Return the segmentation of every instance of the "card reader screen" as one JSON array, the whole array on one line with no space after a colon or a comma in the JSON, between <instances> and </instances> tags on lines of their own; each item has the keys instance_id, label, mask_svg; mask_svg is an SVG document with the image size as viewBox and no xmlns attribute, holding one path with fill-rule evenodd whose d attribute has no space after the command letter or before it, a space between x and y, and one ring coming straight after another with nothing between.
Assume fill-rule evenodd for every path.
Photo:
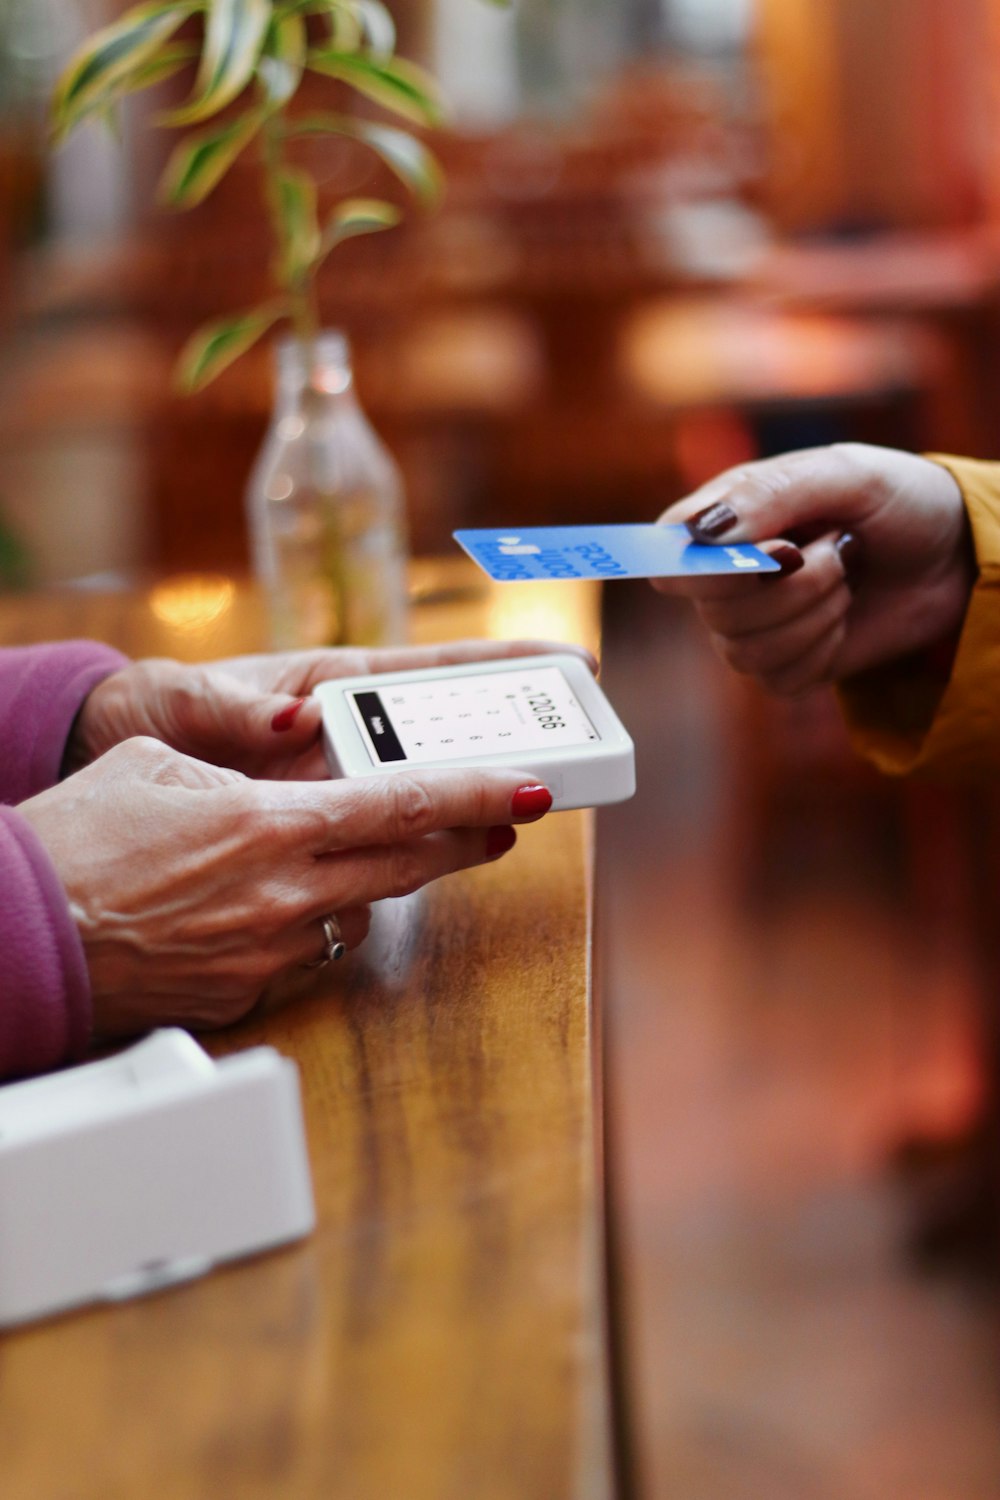
<instances>
[{"instance_id":1,"label":"card reader screen","mask_svg":"<svg viewBox=\"0 0 1000 1500\"><path fill-rule=\"evenodd\" d=\"M468 760L497 753L579 746L599 740L598 732L578 701L569 682L560 669L548 665L534 670L499 671L388 684L378 691L348 692L347 697L372 760L383 763L405 761L416 764L449 760Z\"/></svg>"}]
</instances>

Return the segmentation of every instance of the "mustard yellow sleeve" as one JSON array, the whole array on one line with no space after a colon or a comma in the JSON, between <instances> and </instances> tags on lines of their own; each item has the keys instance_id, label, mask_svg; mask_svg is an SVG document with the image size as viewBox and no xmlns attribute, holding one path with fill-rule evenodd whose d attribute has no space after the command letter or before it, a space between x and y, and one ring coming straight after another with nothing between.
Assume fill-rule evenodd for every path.
<instances>
[{"instance_id":1,"label":"mustard yellow sleeve","mask_svg":"<svg viewBox=\"0 0 1000 1500\"><path fill-rule=\"evenodd\" d=\"M970 522L978 571L949 678L945 682L918 659L871 670L839 685L838 694L855 748L887 773L925 772L942 778L980 779L1000 771L1000 464L930 454L953 474L961 488Z\"/></svg>"}]
</instances>

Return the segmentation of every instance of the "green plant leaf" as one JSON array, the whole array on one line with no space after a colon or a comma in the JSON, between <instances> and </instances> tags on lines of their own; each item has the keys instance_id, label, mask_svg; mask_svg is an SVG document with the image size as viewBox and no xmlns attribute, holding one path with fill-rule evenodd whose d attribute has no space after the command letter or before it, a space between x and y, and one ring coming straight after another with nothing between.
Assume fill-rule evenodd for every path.
<instances>
[{"instance_id":1,"label":"green plant leaf","mask_svg":"<svg viewBox=\"0 0 1000 1500\"><path fill-rule=\"evenodd\" d=\"M177 208L191 208L205 199L236 159L258 132L264 120L264 112L257 109L221 127L217 127L185 137L174 150L163 173L159 190L160 201Z\"/></svg>"},{"instance_id":2,"label":"green plant leaf","mask_svg":"<svg viewBox=\"0 0 1000 1500\"><path fill-rule=\"evenodd\" d=\"M53 130L57 138L63 138L85 117L113 102L128 90L128 79L153 60L161 47L179 28L186 18L204 7L204 0L153 0L132 8L118 21L96 33L77 51L56 83L52 101Z\"/></svg>"},{"instance_id":3,"label":"green plant leaf","mask_svg":"<svg viewBox=\"0 0 1000 1500\"><path fill-rule=\"evenodd\" d=\"M376 152L425 207L433 205L442 195L444 184L444 173L436 156L419 140L407 132L381 123L358 120L354 122L354 134Z\"/></svg>"},{"instance_id":4,"label":"green plant leaf","mask_svg":"<svg viewBox=\"0 0 1000 1500\"><path fill-rule=\"evenodd\" d=\"M363 43L372 55L383 58L392 57L396 43L396 28L392 15L381 0L348 0L349 8L354 12L361 29Z\"/></svg>"},{"instance_id":5,"label":"green plant leaf","mask_svg":"<svg viewBox=\"0 0 1000 1500\"><path fill-rule=\"evenodd\" d=\"M360 16L357 12L352 0L284 0L283 10L295 14L325 16L333 49L349 52L362 49L364 41L364 31Z\"/></svg>"},{"instance_id":6,"label":"green plant leaf","mask_svg":"<svg viewBox=\"0 0 1000 1500\"><path fill-rule=\"evenodd\" d=\"M387 58L392 56L396 41L396 27L391 12L382 0L285 0L278 9L281 14L326 15L333 49L344 52L365 51L375 56Z\"/></svg>"},{"instance_id":7,"label":"green plant leaf","mask_svg":"<svg viewBox=\"0 0 1000 1500\"><path fill-rule=\"evenodd\" d=\"M277 16L322 14L342 4L344 0L278 0L275 7Z\"/></svg>"},{"instance_id":8,"label":"green plant leaf","mask_svg":"<svg viewBox=\"0 0 1000 1500\"><path fill-rule=\"evenodd\" d=\"M174 75L197 58L200 50L194 43L181 42L162 47L149 61L132 71L124 81L124 91L131 93L150 87Z\"/></svg>"},{"instance_id":9,"label":"green plant leaf","mask_svg":"<svg viewBox=\"0 0 1000 1500\"><path fill-rule=\"evenodd\" d=\"M360 17L355 9L339 0L328 0L323 8L326 12L331 48L336 51L351 53L361 51L364 43L364 32Z\"/></svg>"},{"instance_id":10,"label":"green plant leaf","mask_svg":"<svg viewBox=\"0 0 1000 1500\"><path fill-rule=\"evenodd\" d=\"M282 249L283 274L290 284L300 282L308 273L321 249L321 240L317 208L317 191L315 183L307 172L286 168L278 176L275 184L277 205L283 230L284 242Z\"/></svg>"},{"instance_id":11,"label":"green plant leaf","mask_svg":"<svg viewBox=\"0 0 1000 1500\"><path fill-rule=\"evenodd\" d=\"M190 337L181 352L175 372L175 381L180 389L189 394L201 390L258 341L278 320L287 315L289 306L283 301L275 301L231 318L219 320L203 326Z\"/></svg>"},{"instance_id":12,"label":"green plant leaf","mask_svg":"<svg viewBox=\"0 0 1000 1500\"><path fill-rule=\"evenodd\" d=\"M257 67L257 77L268 104L272 109L279 109L295 95L302 77L307 50L307 38L304 18L296 13L275 17L268 30L262 54Z\"/></svg>"},{"instance_id":13,"label":"green plant leaf","mask_svg":"<svg viewBox=\"0 0 1000 1500\"><path fill-rule=\"evenodd\" d=\"M444 176L437 158L423 143L406 131L386 125L332 112L305 116L293 122L286 134L295 136L336 134L356 139L367 145L379 155L424 206L430 206L438 200L443 190Z\"/></svg>"},{"instance_id":14,"label":"green plant leaf","mask_svg":"<svg viewBox=\"0 0 1000 1500\"><path fill-rule=\"evenodd\" d=\"M403 117L424 125L436 125L442 122L445 112L438 87L434 79L414 63L401 59L383 60L360 54L333 50L316 49L310 52L307 62L310 68L324 75L344 81L359 92Z\"/></svg>"},{"instance_id":15,"label":"green plant leaf","mask_svg":"<svg viewBox=\"0 0 1000 1500\"><path fill-rule=\"evenodd\" d=\"M110 131L117 144L121 145L123 134L118 116L117 107L126 96L154 86L179 72L193 62L200 54L200 47L190 43L177 43L162 46L157 53L146 62L139 65L122 78L110 93L96 95L91 103L76 115L73 122L73 129L88 120L95 118Z\"/></svg>"},{"instance_id":16,"label":"green plant leaf","mask_svg":"<svg viewBox=\"0 0 1000 1500\"><path fill-rule=\"evenodd\" d=\"M324 258L339 244L351 238L392 228L400 221L402 214L396 206L381 200L369 199L346 199L334 209L323 232L320 254L320 259Z\"/></svg>"},{"instance_id":17,"label":"green plant leaf","mask_svg":"<svg viewBox=\"0 0 1000 1500\"><path fill-rule=\"evenodd\" d=\"M239 95L254 75L273 12L271 0L208 0L209 7L201 63L195 84L194 97L190 103L163 116L163 124L183 125L202 121L217 113Z\"/></svg>"}]
</instances>

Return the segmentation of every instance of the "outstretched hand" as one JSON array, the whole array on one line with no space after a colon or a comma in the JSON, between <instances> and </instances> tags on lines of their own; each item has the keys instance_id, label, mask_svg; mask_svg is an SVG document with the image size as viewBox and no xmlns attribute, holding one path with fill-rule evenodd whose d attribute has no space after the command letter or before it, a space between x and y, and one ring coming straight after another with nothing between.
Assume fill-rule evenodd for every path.
<instances>
[{"instance_id":1,"label":"outstretched hand","mask_svg":"<svg viewBox=\"0 0 1000 1500\"><path fill-rule=\"evenodd\" d=\"M107 678L90 693L76 722L66 758L67 771L79 770L122 740L147 735L199 760L240 771L249 777L276 780L317 780L328 776L320 742L321 713L318 701L308 696L318 683L335 678L535 654L555 650L576 650L594 666L588 653L578 648L535 641L463 641L432 647L373 650L339 649L243 656L194 667L163 658L138 661Z\"/></svg>"},{"instance_id":2,"label":"outstretched hand","mask_svg":"<svg viewBox=\"0 0 1000 1500\"><path fill-rule=\"evenodd\" d=\"M654 587L693 599L720 655L737 671L752 676L777 694L793 694L937 643L960 628L976 572L968 524L958 483L942 465L907 453L860 444L841 444L784 455L728 471L669 509L659 518L665 523L685 523L697 541L725 544L755 542L781 562L782 574L750 579L656 580Z\"/></svg>"}]
</instances>

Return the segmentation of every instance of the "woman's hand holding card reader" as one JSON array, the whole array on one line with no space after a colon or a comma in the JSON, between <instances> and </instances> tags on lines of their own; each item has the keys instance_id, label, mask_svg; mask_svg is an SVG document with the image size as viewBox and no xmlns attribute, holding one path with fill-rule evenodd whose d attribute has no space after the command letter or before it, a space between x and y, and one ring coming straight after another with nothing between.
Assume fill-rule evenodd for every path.
<instances>
[{"instance_id":1,"label":"woman's hand holding card reader","mask_svg":"<svg viewBox=\"0 0 1000 1500\"><path fill-rule=\"evenodd\" d=\"M630 798L636 791L633 742L583 660L571 654L559 653L328 681L314 690L322 705L326 754L332 775L359 776L426 768L511 766L535 776L551 790L555 810L612 803Z\"/></svg>"}]
</instances>

